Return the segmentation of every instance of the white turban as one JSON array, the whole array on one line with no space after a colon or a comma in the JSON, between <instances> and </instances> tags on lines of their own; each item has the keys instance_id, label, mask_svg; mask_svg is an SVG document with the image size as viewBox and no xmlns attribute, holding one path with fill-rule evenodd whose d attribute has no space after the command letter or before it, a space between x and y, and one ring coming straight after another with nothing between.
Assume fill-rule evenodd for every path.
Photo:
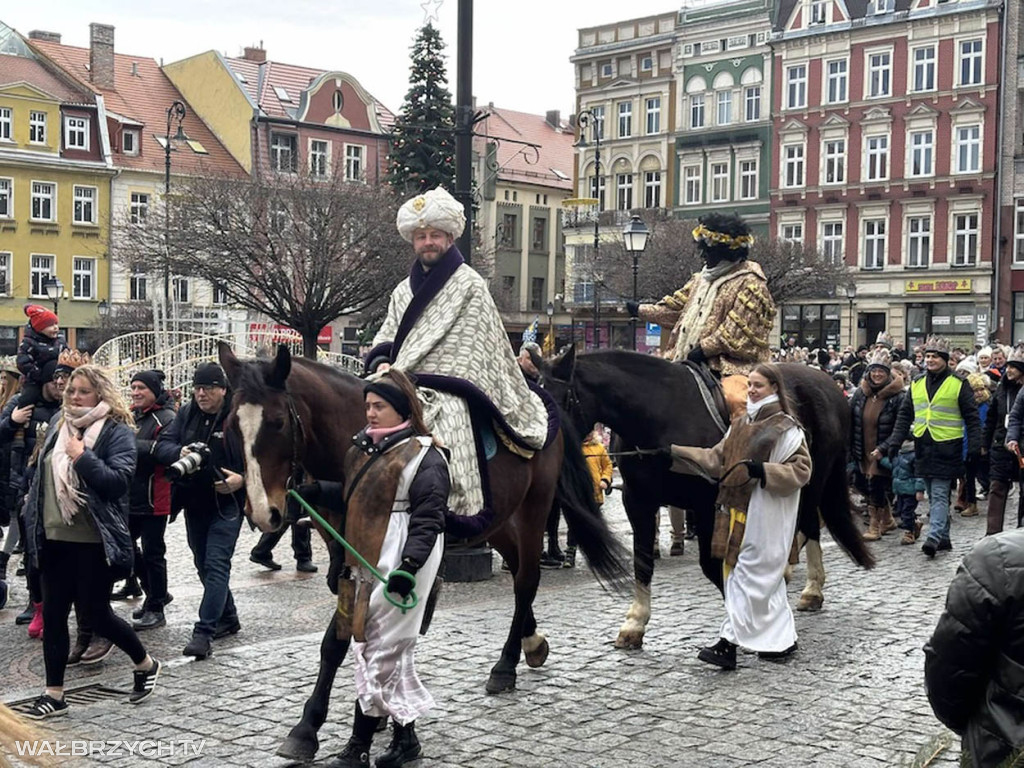
<instances>
[{"instance_id":1,"label":"white turban","mask_svg":"<svg viewBox=\"0 0 1024 768\"><path fill-rule=\"evenodd\" d=\"M465 216L463 206L442 187L439 187L416 196L404 203L399 210L397 216L397 227L401 236L411 243L415 229L430 227L447 233L457 239L462 233L465 226Z\"/></svg>"}]
</instances>

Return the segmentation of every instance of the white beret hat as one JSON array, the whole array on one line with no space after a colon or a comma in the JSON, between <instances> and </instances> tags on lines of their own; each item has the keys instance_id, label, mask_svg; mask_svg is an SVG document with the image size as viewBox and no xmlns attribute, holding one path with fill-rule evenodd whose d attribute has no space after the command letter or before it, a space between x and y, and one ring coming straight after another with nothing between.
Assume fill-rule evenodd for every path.
<instances>
[{"instance_id":1,"label":"white beret hat","mask_svg":"<svg viewBox=\"0 0 1024 768\"><path fill-rule=\"evenodd\" d=\"M462 233L465 226L465 216L463 206L441 186L416 196L405 202L398 211L396 224L400 234L405 240L411 242L415 229L428 227L440 230L449 234L454 238L458 238Z\"/></svg>"}]
</instances>

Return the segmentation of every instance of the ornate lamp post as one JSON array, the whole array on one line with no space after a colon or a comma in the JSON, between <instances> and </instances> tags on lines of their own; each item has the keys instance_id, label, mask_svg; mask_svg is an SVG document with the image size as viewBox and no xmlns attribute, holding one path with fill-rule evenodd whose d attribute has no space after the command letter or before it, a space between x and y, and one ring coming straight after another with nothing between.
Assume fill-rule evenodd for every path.
<instances>
[{"instance_id":1,"label":"ornate lamp post","mask_svg":"<svg viewBox=\"0 0 1024 768\"><path fill-rule=\"evenodd\" d=\"M650 232L646 225L639 216L633 215L623 232L623 236L626 250L632 256L633 298L634 303L638 301L638 258L645 249ZM636 351L636 326L637 318L633 317L631 321L632 337L632 349Z\"/></svg>"},{"instance_id":2,"label":"ornate lamp post","mask_svg":"<svg viewBox=\"0 0 1024 768\"><path fill-rule=\"evenodd\" d=\"M585 133L588 127L592 128L595 153L595 168L594 195L598 202L598 211L594 219L593 258L594 327L594 348L600 348L600 317L599 276L598 269L600 237L599 232L599 217L601 209L600 193L601 181L601 160L600 149L603 127L603 121L599 119L592 109L582 109L577 116L580 127L580 136L577 146L583 148L587 147Z\"/></svg>"},{"instance_id":3,"label":"ornate lamp post","mask_svg":"<svg viewBox=\"0 0 1024 768\"><path fill-rule=\"evenodd\" d=\"M165 331L170 305L170 283L169 266L167 262L169 258L169 201L172 141L186 141L187 137L182 128L182 123L187 113L185 106L180 100L174 100L166 112L167 118L164 146L165 152L164 216L165 234L164 295L164 315ZM171 134L172 122L177 119L177 130L173 138Z\"/></svg>"},{"instance_id":4,"label":"ornate lamp post","mask_svg":"<svg viewBox=\"0 0 1024 768\"><path fill-rule=\"evenodd\" d=\"M845 287L845 291L849 304L850 326L850 339L849 343L852 348L855 343L856 321L854 315L854 303L857 293L857 285L854 283L850 283Z\"/></svg>"}]
</instances>

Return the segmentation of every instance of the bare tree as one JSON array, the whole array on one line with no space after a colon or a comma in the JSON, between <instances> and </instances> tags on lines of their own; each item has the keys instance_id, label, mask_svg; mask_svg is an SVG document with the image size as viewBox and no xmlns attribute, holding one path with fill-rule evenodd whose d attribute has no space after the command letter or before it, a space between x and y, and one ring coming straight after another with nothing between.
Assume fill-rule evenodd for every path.
<instances>
[{"instance_id":1,"label":"bare tree","mask_svg":"<svg viewBox=\"0 0 1024 768\"><path fill-rule=\"evenodd\" d=\"M203 278L221 289L229 300L300 332L305 356L314 357L319 330L340 316L364 312L377 315L396 282L406 273L411 257L409 246L400 238L394 223L399 202L387 187L345 181L339 172L328 178L318 178L303 174L270 174L253 178L193 178L180 185L169 201L168 226L161 228L153 216L145 227L125 222L117 226L120 253L127 262L151 270Z\"/></svg>"},{"instance_id":2,"label":"bare tree","mask_svg":"<svg viewBox=\"0 0 1024 768\"><path fill-rule=\"evenodd\" d=\"M141 302L131 302L129 303L112 305L108 314L99 317L98 321L94 324L96 345L98 346L115 337L127 334L153 330L153 312L149 303Z\"/></svg>"},{"instance_id":3,"label":"bare tree","mask_svg":"<svg viewBox=\"0 0 1024 768\"><path fill-rule=\"evenodd\" d=\"M834 261L812 247L780 239L766 240L756 240L751 250L750 258L760 264L765 273L768 287L777 306L800 299L831 297L851 280L850 271L844 263Z\"/></svg>"}]
</instances>

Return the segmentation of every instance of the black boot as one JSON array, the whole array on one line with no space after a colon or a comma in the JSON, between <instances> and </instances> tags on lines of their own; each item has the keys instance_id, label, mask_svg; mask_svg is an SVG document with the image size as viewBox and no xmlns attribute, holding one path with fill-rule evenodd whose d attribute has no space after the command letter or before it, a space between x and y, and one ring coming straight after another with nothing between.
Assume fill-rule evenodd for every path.
<instances>
[{"instance_id":1,"label":"black boot","mask_svg":"<svg viewBox=\"0 0 1024 768\"><path fill-rule=\"evenodd\" d=\"M373 737L382 718L366 715L362 712L359 702L355 701L352 734L345 748L334 760L329 763L327 768L366 768L370 766L369 752Z\"/></svg>"},{"instance_id":2,"label":"black boot","mask_svg":"<svg viewBox=\"0 0 1024 768\"><path fill-rule=\"evenodd\" d=\"M143 593L141 586L135 576L130 576L126 581L122 588L111 593L110 599L114 601L119 601L141 596Z\"/></svg>"},{"instance_id":3,"label":"black boot","mask_svg":"<svg viewBox=\"0 0 1024 768\"><path fill-rule=\"evenodd\" d=\"M736 659L737 646L722 638L715 645L703 648L698 655L699 660L718 666L726 670L734 670L737 664Z\"/></svg>"},{"instance_id":4,"label":"black boot","mask_svg":"<svg viewBox=\"0 0 1024 768\"><path fill-rule=\"evenodd\" d=\"M28 605L23 612L16 616L15 621L15 625L25 625L30 623L34 615L34 606L32 601L30 598Z\"/></svg>"},{"instance_id":5,"label":"black boot","mask_svg":"<svg viewBox=\"0 0 1024 768\"><path fill-rule=\"evenodd\" d=\"M375 763L376 768L399 768L407 762L417 759L422 751L414 729L414 722L404 726L394 722L393 727L393 733L391 742L385 752L378 757Z\"/></svg>"}]
</instances>

